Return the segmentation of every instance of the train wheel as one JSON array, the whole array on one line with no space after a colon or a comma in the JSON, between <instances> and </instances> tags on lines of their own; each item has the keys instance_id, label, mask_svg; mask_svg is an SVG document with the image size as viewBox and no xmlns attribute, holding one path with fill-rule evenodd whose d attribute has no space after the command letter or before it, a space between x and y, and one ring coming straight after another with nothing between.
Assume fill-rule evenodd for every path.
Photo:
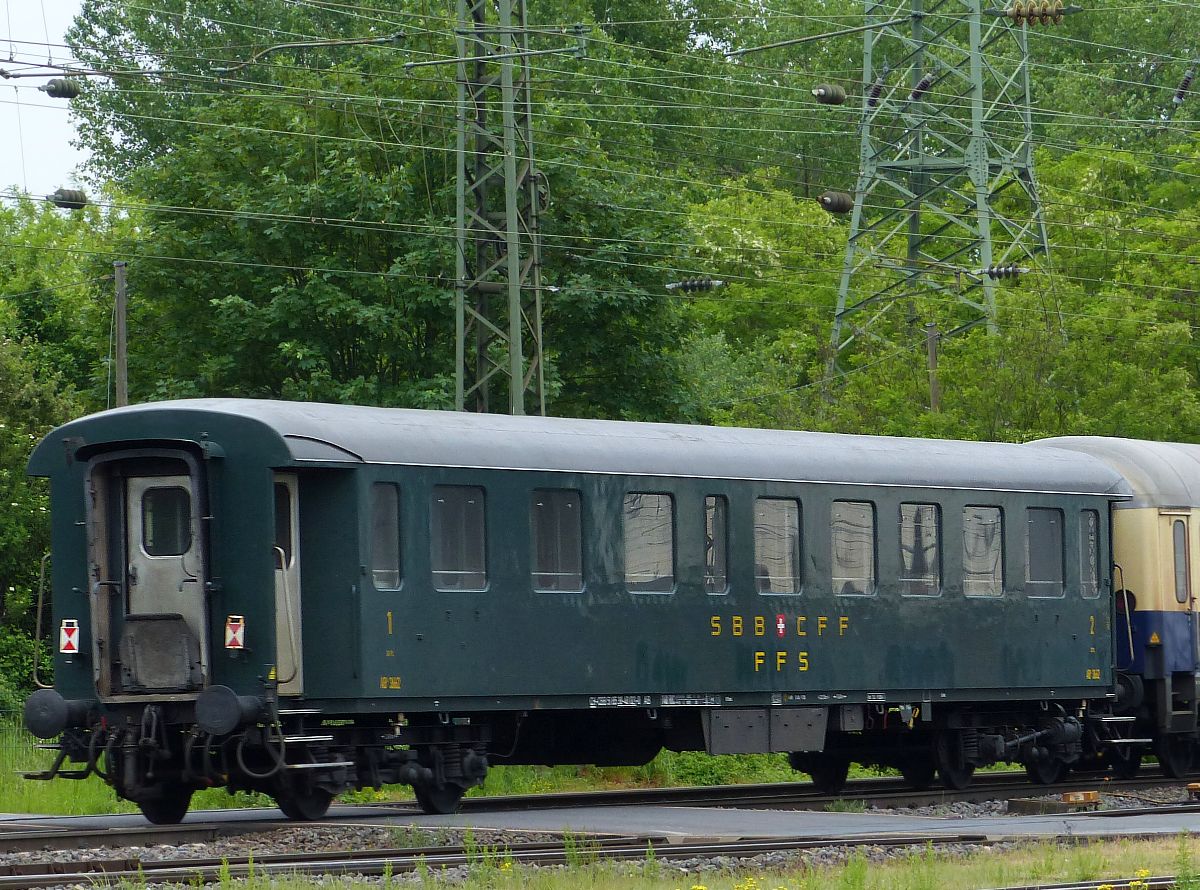
<instances>
[{"instance_id":1,"label":"train wheel","mask_svg":"<svg viewBox=\"0 0 1200 890\"><path fill-rule=\"evenodd\" d=\"M1158 760L1162 773L1169 778L1175 779L1182 778L1192 767L1192 743L1190 738L1176 734L1159 736L1155 746L1155 754Z\"/></svg>"},{"instance_id":2,"label":"train wheel","mask_svg":"<svg viewBox=\"0 0 1200 890\"><path fill-rule=\"evenodd\" d=\"M1059 760L1049 759L1041 759L1032 763L1026 763L1024 766L1027 777L1033 782L1044 785L1055 784L1064 780L1069 772L1068 765Z\"/></svg>"},{"instance_id":3,"label":"train wheel","mask_svg":"<svg viewBox=\"0 0 1200 890\"><path fill-rule=\"evenodd\" d=\"M333 795L324 789L316 788L303 791L294 790L282 791L275 795L276 802L280 810L290 819L296 821L314 821L323 818L327 813L332 801Z\"/></svg>"},{"instance_id":4,"label":"train wheel","mask_svg":"<svg viewBox=\"0 0 1200 890\"><path fill-rule=\"evenodd\" d=\"M899 769L903 778L910 788L920 791L926 790L933 785L936 775L936 767L932 760L922 759L909 761L900 765Z\"/></svg>"},{"instance_id":5,"label":"train wheel","mask_svg":"<svg viewBox=\"0 0 1200 890\"><path fill-rule=\"evenodd\" d=\"M942 731L938 736L935 745L935 760L938 772L944 785L953 790L962 790L970 784L975 769L974 765L963 762L958 744L957 734L949 731Z\"/></svg>"},{"instance_id":6,"label":"train wheel","mask_svg":"<svg viewBox=\"0 0 1200 890\"><path fill-rule=\"evenodd\" d=\"M850 764L847 759L831 756L818 756L803 769L811 776L812 783L817 790L825 794L837 794L843 790L847 782Z\"/></svg>"},{"instance_id":7,"label":"train wheel","mask_svg":"<svg viewBox=\"0 0 1200 890\"><path fill-rule=\"evenodd\" d=\"M1108 758L1109 765L1115 777L1122 779L1129 779L1135 777L1140 768L1143 756L1141 751L1126 745L1114 746Z\"/></svg>"},{"instance_id":8,"label":"train wheel","mask_svg":"<svg viewBox=\"0 0 1200 890\"><path fill-rule=\"evenodd\" d=\"M466 789L462 786L454 783L447 783L441 787L414 786L414 790L417 801L421 808L426 814L437 815L453 814L457 810Z\"/></svg>"},{"instance_id":9,"label":"train wheel","mask_svg":"<svg viewBox=\"0 0 1200 890\"><path fill-rule=\"evenodd\" d=\"M188 811L193 793L193 789L182 786L172 785L164 788L162 796L157 799L138 802L138 806L145 818L154 825L172 825L180 823Z\"/></svg>"}]
</instances>

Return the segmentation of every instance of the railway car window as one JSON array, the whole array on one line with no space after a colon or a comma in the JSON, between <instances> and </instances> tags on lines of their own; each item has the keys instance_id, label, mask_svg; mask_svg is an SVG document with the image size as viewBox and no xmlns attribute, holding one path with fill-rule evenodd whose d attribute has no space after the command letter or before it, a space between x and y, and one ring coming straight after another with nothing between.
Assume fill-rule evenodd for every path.
<instances>
[{"instance_id":1,"label":"railway car window","mask_svg":"<svg viewBox=\"0 0 1200 890\"><path fill-rule=\"evenodd\" d=\"M1064 557L1063 512L1057 509L1043 508L1028 508L1027 513L1026 538L1026 570L1027 592L1029 596L1044 597L1058 597L1064 594Z\"/></svg>"},{"instance_id":2,"label":"railway car window","mask_svg":"<svg viewBox=\"0 0 1200 890\"><path fill-rule=\"evenodd\" d=\"M801 504L794 499L758 498L755 504L754 538L755 542L755 575L758 592L769 594L797 594L801 592Z\"/></svg>"},{"instance_id":3,"label":"railway car window","mask_svg":"<svg viewBox=\"0 0 1200 890\"><path fill-rule=\"evenodd\" d=\"M579 491L556 490L536 490L531 493L532 578L534 589L541 591L580 592L583 588L582 557L581 501Z\"/></svg>"},{"instance_id":4,"label":"railway car window","mask_svg":"<svg viewBox=\"0 0 1200 890\"><path fill-rule=\"evenodd\" d=\"M1004 528L1002 511L999 507L979 506L968 506L963 509L963 587L965 596L982 597L998 597L1003 595L1004 578L1003 569L1004 547Z\"/></svg>"},{"instance_id":5,"label":"railway car window","mask_svg":"<svg viewBox=\"0 0 1200 890\"><path fill-rule=\"evenodd\" d=\"M712 594L723 594L727 592L727 499L722 496L708 496L705 500L705 561L704 584L706 592Z\"/></svg>"},{"instance_id":6,"label":"railway car window","mask_svg":"<svg viewBox=\"0 0 1200 890\"><path fill-rule=\"evenodd\" d=\"M399 589L401 577L400 544L400 497L398 485L388 483L375 483L372 487L372 543L371 560L373 584L378 589Z\"/></svg>"},{"instance_id":7,"label":"railway car window","mask_svg":"<svg viewBox=\"0 0 1200 890\"><path fill-rule=\"evenodd\" d=\"M835 501L832 506L831 521L831 545L833 590L840 595L869 595L875 592L875 525L874 504L866 502Z\"/></svg>"},{"instance_id":8,"label":"railway car window","mask_svg":"<svg viewBox=\"0 0 1200 890\"><path fill-rule=\"evenodd\" d=\"M431 518L433 581L438 590L484 590L487 585L486 560L486 534L484 490L478 487L466 486L435 486L433 490Z\"/></svg>"},{"instance_id":9,"label":"railway car window","mask_svg":"<svg viewBox=\"0 0 1200 890\"><path fill-rule=\"evenodd\" d=\"M671 495L630 492L624 496L624 522L625 582L629 590L640 592L672 592L674 585L674 534L673 501Z\"/></svg>"},{"instance_id":10,"label":"railway car window","mask_svg":"<svg viewBox=\"0 0 1200 890\"><path fill-rule=\"evenodd\" d=\"M1177 519L1172 524L1174 560L1175 595L1178 603L1187 603L1190 598L1190 557L1187 536L1187 524L1182 520Z\"/></svg>"},{"instance_id":11,"label":"railway car window","mask_svg":"<svg viewBox=\"0 0 1200 890\"><path fill-rule=\"evenodd\" d=\"M1079 543L1080 555L1080 577L1081 597L1090 599L1098 597L1100 588L1099 523L1099 513L1093 510L1083 510L1080 514Z\"/></svg>"},{"instance_id":12,"label":"railway car window","mask_svg":"<svg viewBox=\"0 0 1200 890\"><path fill-rule=\"evenodd\" d=\"M148 556L177 556L187 552L191 545L191 516L190 497L186 489L179 487L148 488L143 494L142 503L143 528L142 532L143 548Z\"/></svg>"},{"instance_id":13,"label":"railway car window","mask_svg":"<svg viewBox=\"0 0 1200 890\"><path fill-rule=\"evenodd\" d=\"M276 483L274 487L275 546L284 552L284 568L290 567L292 563L292 521L291 494L287 485L282 483Z\"/></svg>"},{"instance_id":14,"label":"railway car window","mask_svg":"<svg viewBox=\"0 0 1200 890\"><path fill-rule=\"evenodd\" d=\"M903 594L917 596L937 596L940 591L941 558L940 551L940 508L933 504L901 503L900 508L899 546L902 567L900 580Z\"/></svg>"}]
</instances>

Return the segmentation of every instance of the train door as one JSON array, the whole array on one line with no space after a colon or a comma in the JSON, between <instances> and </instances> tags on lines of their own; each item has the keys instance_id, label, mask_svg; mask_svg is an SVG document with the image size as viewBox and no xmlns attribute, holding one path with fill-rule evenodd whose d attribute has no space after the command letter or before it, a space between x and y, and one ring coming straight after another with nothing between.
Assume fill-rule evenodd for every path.
<instances>
[{"instance_id":1,"label":"train door","mask_svg":"<svg viewBox=\"0 0 1200 890\"><path fill-rule=\"evenodd\" d=\"M291 474L276 474L274 481L275 548L275 626L277 646L276 661L279 693L285 695L297 695L303 692L303 674L300 578L298 484L296 476Z\"/></svg>"},{"instance_id":2,"label":"train door","mask_svg":"<svg viewBox=\"0 0 1200 890\"><path fill-rule=\"evenodd\" d=\"M122 643L126 686L197 685L200 678L169 680L174 671L158 664L164 644L184 646L184 651L195 653L185 631L177 629L180 618L197 645L201 677L208 676L208 623L206 613L204 566L192 480L187 474L125 477L125 595Z\"/></svg>"},{"instance_id":3,"label":"train door","mask_svg":"<svg viewBox=\"0 0 1200 890\"><path fill-rule=\"evenodd\" d=\"M1169 515L1171 545L1172 549L1173 589L1177 608L1188 613L1188 630L1191 636L1190 649L1193 667L1200 662L1200 628L1198 622L1200 615L1197 611L1197 600L1193 589L1190 516L1185 513Z\"/></svg>"}]
</instances>

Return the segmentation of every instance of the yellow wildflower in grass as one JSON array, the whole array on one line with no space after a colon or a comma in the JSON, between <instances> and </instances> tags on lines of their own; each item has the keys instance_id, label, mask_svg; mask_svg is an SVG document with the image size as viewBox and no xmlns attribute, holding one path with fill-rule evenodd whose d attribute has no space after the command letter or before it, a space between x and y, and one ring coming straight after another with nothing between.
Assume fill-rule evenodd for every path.
<instances>
[{"instance_id":1,"label":"yellow wildflower in grass","mask_svg":"<svg viewBox=\"0 0 1200 890\"><path fill-rule=\"evenodd\" d=\"M699 884L693 884L689 890L708 890L707 885Z\"/></svg>"},{"instance_id":2,"label":"yellow wildflower in grass","mask_svg":"<svg viewBox=\"0 0 1200 890\"><path fill-rule=\"evenodd\" d=\"M759 885L757 879L753 876L748 876L743 879L734 885L734 890L759 890Z\"/></svg>"}]
</instances>

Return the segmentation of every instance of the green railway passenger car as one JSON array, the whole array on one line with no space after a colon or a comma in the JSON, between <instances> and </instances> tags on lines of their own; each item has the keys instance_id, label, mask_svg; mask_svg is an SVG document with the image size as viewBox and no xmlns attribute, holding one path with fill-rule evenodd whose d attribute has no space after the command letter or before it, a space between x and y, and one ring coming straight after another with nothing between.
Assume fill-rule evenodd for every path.
<instances>
[{"instance_id":1,"label":"green railway passenger car","mask_svg":"<svg viewBox=\"0 0 1200 890\"><path fill-rule=\"evenodd\" d=\"M410 782L426 811L446 811L496 763L642 764L663 748L721 753L785 752L823 788L838 789L851 761L897 767L914 786L966 784L977 765L1013 760L1050 782L1071 764L1103 753L1115 699L1111 508L1131 493L1121 474L1094 457L1052 447L403 410L249 400L185 400L123 408L83 418L52 432L31 457L30 472L51 479L55 686L30 698L25 719L36 735L61 739L60 762L41 777L99 772L154 822L182 819L194 789L215 785L265 791L293 818L318 818L343 788Z\"/></svg>"}]
</instances>

